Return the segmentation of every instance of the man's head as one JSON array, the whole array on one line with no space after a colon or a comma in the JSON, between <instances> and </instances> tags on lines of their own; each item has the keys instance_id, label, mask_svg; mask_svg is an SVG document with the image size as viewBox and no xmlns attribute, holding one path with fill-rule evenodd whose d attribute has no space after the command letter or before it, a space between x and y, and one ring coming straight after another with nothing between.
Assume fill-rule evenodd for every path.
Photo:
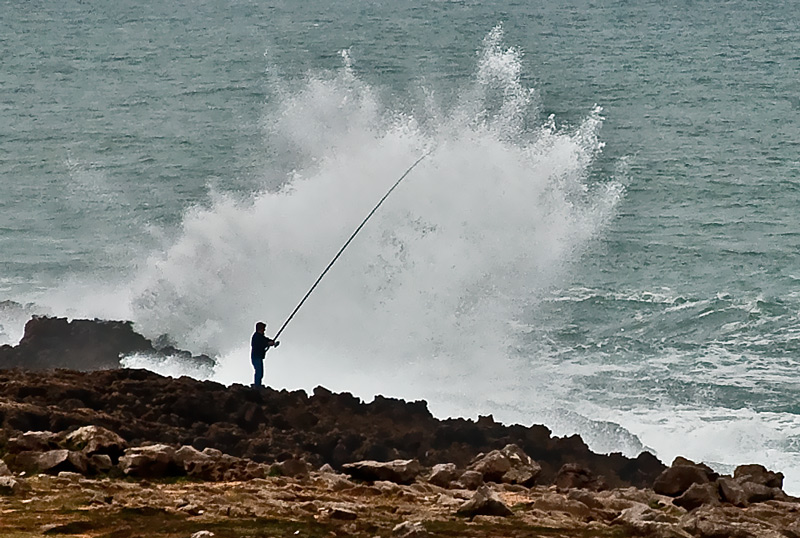
<instances>
[{"instance_id":1,"label":"man's head","mask_svg":"<svg viewBox=\"0 0 800 538\"><path fill-rule=\"evenodd\" d=\"M266 324L262 322L257 322L255 327L256 331L257 332L262 334L264 333L266 328Z\"/></svg>"}]
</instances>

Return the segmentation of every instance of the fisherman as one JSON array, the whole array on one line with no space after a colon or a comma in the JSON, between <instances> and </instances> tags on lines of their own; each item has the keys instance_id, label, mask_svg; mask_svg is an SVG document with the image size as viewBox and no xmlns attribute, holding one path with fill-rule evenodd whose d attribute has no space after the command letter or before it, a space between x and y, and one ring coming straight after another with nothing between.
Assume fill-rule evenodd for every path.
<instances>
[{"instance_id":1,"label":"fisherman","mask_svg":"<svg viewBox=\"0 0 800 538\"><path fill-rule=\"evenodd\" d=\"M255 370L254 382L252 388L262 388L262 382L264 369L263 362L265 358L266 352L269 347L278 347L280 342L269 338L265 336L266 324L262 322L257 322L255 326L255 332L251 339L251 361Z\"/></svg>"}]
</instances>

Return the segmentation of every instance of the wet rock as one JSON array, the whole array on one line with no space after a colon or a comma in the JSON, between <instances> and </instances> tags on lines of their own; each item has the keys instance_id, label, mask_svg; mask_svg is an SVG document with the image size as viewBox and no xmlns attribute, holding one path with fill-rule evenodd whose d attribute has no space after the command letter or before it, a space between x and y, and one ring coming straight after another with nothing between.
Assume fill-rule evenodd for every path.
<instances>
[{"instance_id":1,"label":"wet rock","mask_svg":"<svg viewBox=\"0 0 800 538\"><path fill-rule=\"evenodd\" d=\"M379 462L367 460L343 465L342 468L344 472L357 479L369 481L385 480L401 484L410 484L421 473L422 469L420 463L416 460L395 460L388 462Z\"/></svg>"},{"instance_id":2,"label":"wet rock","mask_svg":"<svg viewBox=\"0 0 800 538\"><path fill-rule=\"evenodd\" d=\"M457 515L464 517L473 517L477 515L484 515L506 517L513 515L512 511L492 489L485 485L478 488L474 496L457 510Z\"/></svg>"}]
</instances>

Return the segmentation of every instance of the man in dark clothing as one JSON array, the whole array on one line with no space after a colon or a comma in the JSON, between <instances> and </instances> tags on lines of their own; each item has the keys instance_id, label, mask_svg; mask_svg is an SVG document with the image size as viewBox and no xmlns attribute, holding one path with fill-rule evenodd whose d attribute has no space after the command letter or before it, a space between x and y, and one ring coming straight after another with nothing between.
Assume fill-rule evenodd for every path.
<instances>
[{"instance_id":1,"label":"man in dark clothing","mask_svg":"<svg viewBox=\"0 0 800 538\"><path fill-rule=\"evenodd\" d=\"M261 388L263 376L263 363L268 347L278 347L279 341L271 339L265 336L266 323L258 322L255 327L256 330L251 339L251 361L254 367L255 372L253 388Z\"/></svg>"}]
</instances>

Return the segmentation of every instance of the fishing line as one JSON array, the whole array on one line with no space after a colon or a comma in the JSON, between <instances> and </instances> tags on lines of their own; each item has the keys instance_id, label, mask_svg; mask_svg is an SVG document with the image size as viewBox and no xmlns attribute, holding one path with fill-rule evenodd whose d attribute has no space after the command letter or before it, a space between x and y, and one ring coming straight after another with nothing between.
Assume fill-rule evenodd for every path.
<instances>
[{"instance_id":1,"label":"fishing line","mask_svg":"<svg viewBox=\"0 0 800 538\"><path fill-rule=\"evenodd\" d=\"M280 335L320 282L352 241L385 200L416 166L430 154L430 150L416 160L399 178L379 201L356 229L327 266L322 272L314 283L283 324L275 335L274 340L277 340Z\"/></svg>"}]
</instances>

